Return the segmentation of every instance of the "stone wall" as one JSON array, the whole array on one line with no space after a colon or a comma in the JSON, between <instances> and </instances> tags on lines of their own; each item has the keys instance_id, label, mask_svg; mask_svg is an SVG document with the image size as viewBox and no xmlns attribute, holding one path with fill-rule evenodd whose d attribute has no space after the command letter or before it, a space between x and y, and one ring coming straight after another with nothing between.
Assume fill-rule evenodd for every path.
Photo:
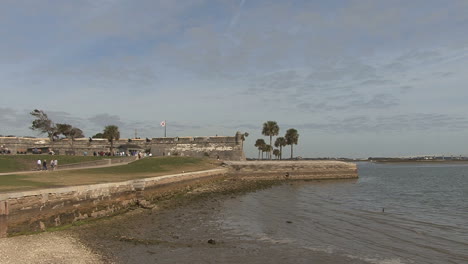
<instances>
[{"instance_id":1,"label":"stone wall","mask_svg":"<svg viewBox=\"0 0 468 264\"><path fill-rule=\"evenodd\" d=\"M187 137L165 138L158 138L153 140L151 149L151 153L157 156L172 155L215 158L225 160L245 160L245 156L243 150L243 142L239 133L234 137L222 137L218 136L214 137Z\"/></svg>"},{"instance_id":2,"label":"stone wall","mask_svg":"<svg viewBox=\"0 0 468 264\"><path fill-rule=\"evenodd\" d=\"M227 161L225 162L231 169L231 174L234 174L245 179L270 179L274 178L285 179L311 180L328 179L349 179L358 178L357 164L338 161L239 161Z\"/></svg>"},{"instance_id":3,"label":"stone wall","mask_svg":"<svg viewBox=\"0 0 468 264\"><path fill-rule=\"evenodd\" d=\"M123 145L130 145L133 147L137 147L142 151L150 152L155 156L173 155L217 158L225 160L245 160L245 156L243 150L243 142L239 131L235 136L195 137L182 137L143 139L124 139L116 140L113 144L115 149ZM0 146L7 148L14 154L33 148L49 148L59 154L66 154L74 151L75 155L93 155L94 152L106 152L110 151L110 143L105 139L92 139L91 141L87 138L76 139L73 143L69 139L64 139L56 141L51 141L47 138L31 138L9 137L0 137Z\"/></svg>"},{"instance_id":4,"label":"stone wall","mask_svg":"<svg viewBox=\"0 0 468 264\"><path fill-rule=\"evenodd\" d=\"M89 218L96 218L117 213L137 204L148 203L160 197L194 184L198 184L215 179L226 174L228 170L224 168L210 170L178 174L113 183L77 186L11 193L0 194L0 237L10 234L28 231L40 231L50 227L58 226Z\"/></svg>"}]
</instances>

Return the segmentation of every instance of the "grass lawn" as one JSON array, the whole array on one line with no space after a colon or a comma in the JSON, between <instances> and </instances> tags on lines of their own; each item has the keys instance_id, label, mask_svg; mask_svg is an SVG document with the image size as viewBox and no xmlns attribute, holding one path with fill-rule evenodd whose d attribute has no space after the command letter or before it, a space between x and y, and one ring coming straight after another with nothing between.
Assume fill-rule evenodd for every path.
<instances>
[{"instance_id":1,"label":"grass lawn","mask_svg":"<svg viewBox=\"0 0 468 264\"><path fill-rule=\"evenodd\" d=\"M57 155L4 155L0 155L0 173L9 172L23 171L27 171L36 169L36 163L38 159L44 160L45 159L49 161L52 159L57 159L60 167L60 165L92 161L109 158L114 158L112 157L108 157L96 156L98 157L90 156L79 156Z\"/></svg>"},{"instance_id":2,"label":"grass lawn","mask_svg":"<svg viewBox=\"0 0 468 264\"><path fill-rule=\"evenodd\" d=\"M217 161L206 159L187 157L154 157L147 158L125 165L109 167L90 169L55 171L44 171L18 175L0 175L0 192L5 192L29 190L47 188L80 185L122 181L150 177L211 169L217 167L221 164Z\"/></svg>"}]
</instances>

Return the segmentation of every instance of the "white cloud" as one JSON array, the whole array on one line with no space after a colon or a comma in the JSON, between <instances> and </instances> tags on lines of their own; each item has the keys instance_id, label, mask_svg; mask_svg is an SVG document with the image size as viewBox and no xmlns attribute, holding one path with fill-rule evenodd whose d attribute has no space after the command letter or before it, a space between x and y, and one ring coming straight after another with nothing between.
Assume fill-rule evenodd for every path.
<instances>
[{"instance_id":1,"label":"white cloud","mask_svg":"<svg viewBox=\"0 0 468 264\"><path fill-rule=\"evenodd\" d=\"M325 2L283 1L211 1L205 0L165 1L95 1L85 0L69 2L5 1L0 12L0 35L5 36L0 44L0 85L2 91L0 119L11 127L24 127L25 134L29 124L23 109L41 108L57 115L57 119L76 122L90 131L101 130L104 123L114 120L126 131L137 125L149 133L158 127L142 124L162 117L174 120L176 132L207 133L229 123L250 124L246 129L267 119L288 120L292 126L313 123L351 133L359 131L351 125L340 127L327 124L327 119L341 117L340 121L369 118L366 128L386 132L379 117L383 115L396 116L412 113L428 114L427 130L445 124L431 116L438 111L444 118L467 110L462 98L466 97L468 46L468 36L464 33L468 24L468 6L464 0L434 1L329 1ZM402 118L393 125L418 130L422 125L408 126ZM7 116L23 116L18 122ZM423 123L415 118L409 118L410 122ZM198 124L217 124L208 126Z\"/></svg>"}]
</instances>

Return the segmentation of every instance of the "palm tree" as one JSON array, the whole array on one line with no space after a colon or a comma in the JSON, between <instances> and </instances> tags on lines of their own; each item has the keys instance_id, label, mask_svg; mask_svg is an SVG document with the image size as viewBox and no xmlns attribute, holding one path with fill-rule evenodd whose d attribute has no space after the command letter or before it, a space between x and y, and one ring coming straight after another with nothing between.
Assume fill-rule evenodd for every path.
<instances>
[{"instance_id":1,"label":"palm tree","mask_svg":"<svg viewBox=\"0 0 468 264\"><path fill-rule=\"evenodd\" d=\"M258 159L260 159L260 150L261 152L265 144L267 143L263 140L265 139L257 139L255 145L255 147L257 147L259 151Z\"/></svg>"},{"instance_id":2,"label":"palm tree","mask_svg":"<svg viewBox=\"0 0 468 264\"><path fill-rule=\"evenodd\" d=\"M287 130L285 137L287 145L291 145L291 160L293 157L293 145L296 144L296 145L298 144L298 140L299 136L298 131L295 129L292 128Z\"/></svg>"},{"instance_id":3,"label":"palm tree","mask_svg":"<svg viewBox=\"0 0 468 264\"><path fill-rule=\"evenodd\" d=\"M283 137L279 137L277 138L276 138L274 146L277 147L279 147L279 158L281 161L282 157L282 147L283 147L287 145L286 139Z\"/></svg>"},{"instance_id":4,"label":"palm tree","mask_svg":"<svg viewBox=\"0 0 468 264\"><path fill-rule=\"evenodd\" d=\"M248 138L249 134L250 133L246 132L245 133L241 135L242 145L242 150L243 148L243 144L246 139L247 136Z\"/></svg>"},{"instance_id":5,"label":"palm tree","mask_svg":"<svg viewBox=\"0 0 468 264\"><path fill-rule=\"evenodd\" d=\"M267 154L267 158L266 156L267 159L271 159L271 155L272 149L273 149L271 145L266 145L264 146L264 150Z\"/></svg>"},{"instance_id":6,"label":"palm tree","mask_svg":"<svg viewBox=\"0 0 468 264\"><path fill-rule=\"evenodd\" d=\"M273 155L278 159L280 156L280 150L278 149L274 149L273 151Z\"/></svg>"},{"instance_id":7,"label":"palm tree","mask_svg":"<svg viewBox=\"0 0 468 264\"><path fill-rule=\"evenodd\" d=\"M268 121L264 123L263 126L262 134L270 137L270 146L272 146L272 138L273 136L277 136L279 133L279 127L276 121ZM271 158L271 152L270 154L270 160ZM272 148L271 149L272 151Z\"/></svg>"},{"instance_id":8,"label":"palm tree","mask_svg":"<svg viewBox=\"0 0 468 264\"><path fill-rule=\"evenodd\" d=\"M113 125L109 125L104 128L103 135L104 138L108 139L111 145L111 154L113 151L113 142L114 140L118 140L120 138L120 134L119 129L117 126Z\"/></svg>"}]
</instances>

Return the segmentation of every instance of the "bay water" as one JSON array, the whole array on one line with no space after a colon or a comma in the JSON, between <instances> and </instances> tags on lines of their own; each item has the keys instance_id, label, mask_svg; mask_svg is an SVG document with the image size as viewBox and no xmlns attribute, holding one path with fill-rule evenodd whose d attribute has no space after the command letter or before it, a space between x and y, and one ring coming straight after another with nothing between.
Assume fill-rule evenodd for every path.
<instances>
[{"instance_id":1,"label":"bay water","mask_svg":"<svg viewBox=\"0 0 468 264\"><path fill-rule=\"evenodd\" d=\"M358 164L360 179L351 180L308 182L294 182L244 195L237 198L224 201L220 213L216 216L219 226L226 232L258 241L292 245L298 248L379 264L402 263L468 263L468 164L380 164L363 162Z\"/></svg>"}]
</instances>

